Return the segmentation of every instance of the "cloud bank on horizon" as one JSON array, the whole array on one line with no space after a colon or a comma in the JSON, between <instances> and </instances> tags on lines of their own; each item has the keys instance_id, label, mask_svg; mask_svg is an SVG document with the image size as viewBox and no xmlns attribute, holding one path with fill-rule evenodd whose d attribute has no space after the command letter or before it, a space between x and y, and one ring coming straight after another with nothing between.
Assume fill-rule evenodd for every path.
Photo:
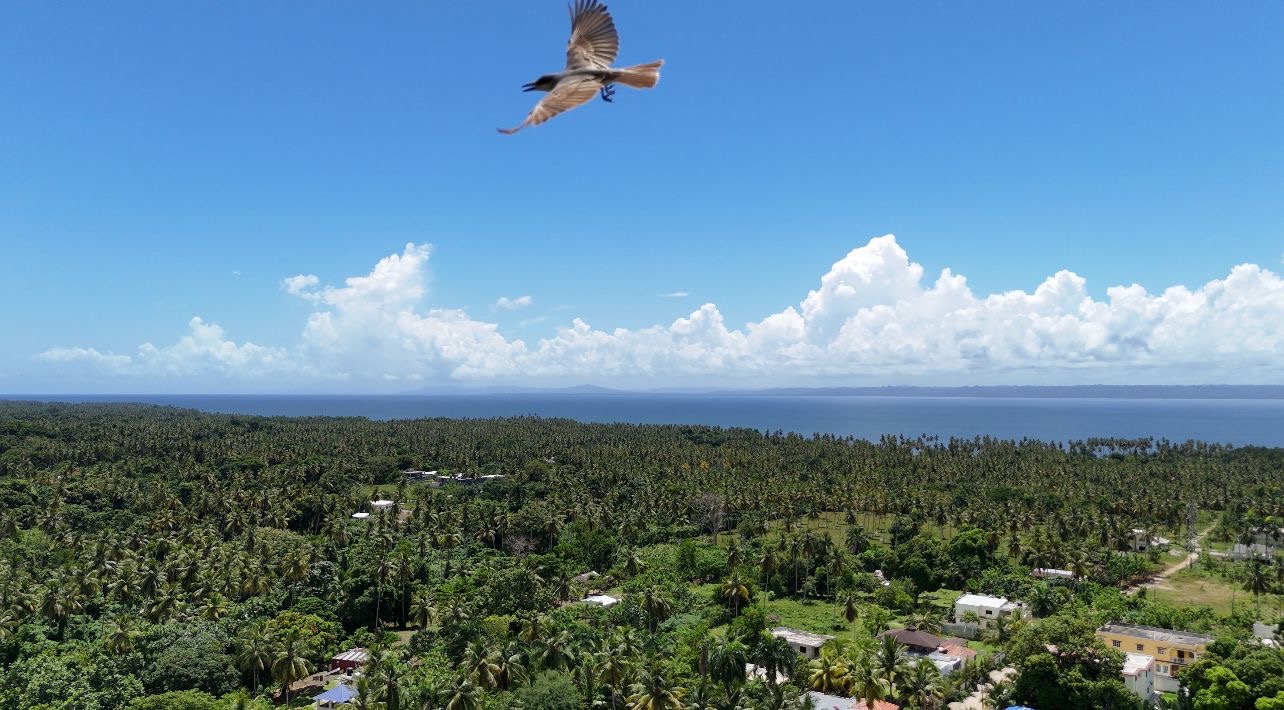
<instances>
[{"instance_id":1,"label":"cloud bank on horizon","mask_svg":"<svg viewBox=\"0 0 1284 710\"><path fill-rule=\"evenodd\" d=\"M1154 295L1138 285L1109 287L1105 301L1089 297L1084 278L1063 269L1032 290L979 295L947 267L930 283L891 234L873 239L836 262L799 303L738 328L728 327L716 304L709 302L670 324L638 329L598 329L577 318L534 345L504 336L497 324L475 319L464 311L426 305L431 246L414 244L379 261L367 275L347 278L341 286L323 285L316 275L302 274L283 279L282 291L314 305L297 342L284 347L232 341L220 325L193 316L186 334L166 347L144 343L130 356L83 346L50 348L34 357L43 365L124 384L166 380L215 381L248 389L405 390L410 384L587 383L624 386L909 384L1284 383L1284 281L1276 272L1248 263L1196 289L1176 285ZM500 298L495 307L508 310L529 305L532 297Z\"/></svg>"}]
</instances>

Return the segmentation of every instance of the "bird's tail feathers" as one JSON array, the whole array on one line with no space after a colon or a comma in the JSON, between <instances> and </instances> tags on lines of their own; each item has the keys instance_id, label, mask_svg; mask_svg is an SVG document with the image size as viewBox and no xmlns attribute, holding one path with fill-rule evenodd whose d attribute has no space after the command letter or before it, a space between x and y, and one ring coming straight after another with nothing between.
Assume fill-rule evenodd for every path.
<instances>
[{"instance_id":1,"label":"bird's tail feathers","mask_svg":"<svg viewBox=\"0 0 1284 710\"><path fill-rule=\"evenodd\" d=\"M647 89L655 87L659 81L660 69L663 64L663 59L652 62L619 69L619 75L616 81L621 84L634 88Z\"/></svg>"}]
</instances>

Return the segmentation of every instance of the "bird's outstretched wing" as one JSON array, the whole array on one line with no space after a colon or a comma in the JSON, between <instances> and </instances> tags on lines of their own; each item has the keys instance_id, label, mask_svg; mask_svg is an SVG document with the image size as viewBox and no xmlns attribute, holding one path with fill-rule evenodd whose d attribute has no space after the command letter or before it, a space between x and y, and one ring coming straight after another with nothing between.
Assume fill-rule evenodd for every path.
<instances>
[{"instance_id":1,"label":"bird's outstretched wing","mask_svg":"<svg viewBox=\"0 0 1284 710\"><path fill-rule=\"evenodd\" d=\"M500 133L511 134L525 127L540 124L559 114L582 105L592 100L603 85L597 79L586 78L579 81L565 81L540 100L522 123L512 129L498 129Z\"/></svg>"},{"instance_id":2,"label":"bird's outstretched wing","mask_svg":"<svg viewBox=\"0 0 1284 710\"><path fill-rule=\"evenodd\" d=\"M568 44L566 70L590 67L606 68L616 59L618 52L618 35L607 7L597 0L577 0L570 8L571 20L571 35Z\"/></svg>"}]
</instances>

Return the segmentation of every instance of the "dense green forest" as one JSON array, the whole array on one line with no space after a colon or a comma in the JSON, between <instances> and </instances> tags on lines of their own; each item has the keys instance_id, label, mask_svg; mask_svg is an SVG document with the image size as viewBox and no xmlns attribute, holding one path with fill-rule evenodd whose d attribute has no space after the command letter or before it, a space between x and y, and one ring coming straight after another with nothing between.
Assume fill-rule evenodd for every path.
<instances>
[{"instance_id":1,"label":"dense green forest","mask_svg":"<svg viewBox=\"0 0 1284 710\"><path fill-rule=\"evenodd\" d=\"M353 418L262 418L143 406L0 403L0 708L250 708L281 704L312 706L308 696L337 679L308 682L338 651L370 649L352 708L514 708L757 709L807 707L809 689L930 710L967 695L998 665L1012 665L1018 674L990 691L994 698L1057 707L1137 707L1141 703L1119 681L1120 655L1093 639L1096 625L1113 620L1205 632L1220 639L1169 705L1197 708L1284 707L1284 654L1250 641L1253 620L1276 620L1282 589L1279 559L1199 567L1239 595L1224 608L1123 590L1171 562L1162 550L1130 551L1134 528L1181 544L1276 540L1284 520L1284 450L1145 440L1091 440L1062 445L1034 441L842 438L692 426L607 425L535 418L377 421ZM948 677L878 633L904 627L940 632L953 598L968 590L1028 602L1035 618L999 625L968 644L976 656ZM815 661L802 658L767 630L782 625L837 637ZM434 485L405 478L407 468L500 477L480 483ZM1033 579L1038 566L1071 571L1065 584ZM592 591L621 600L610 608L578 601Z\"/></svg>"}]
</instances>

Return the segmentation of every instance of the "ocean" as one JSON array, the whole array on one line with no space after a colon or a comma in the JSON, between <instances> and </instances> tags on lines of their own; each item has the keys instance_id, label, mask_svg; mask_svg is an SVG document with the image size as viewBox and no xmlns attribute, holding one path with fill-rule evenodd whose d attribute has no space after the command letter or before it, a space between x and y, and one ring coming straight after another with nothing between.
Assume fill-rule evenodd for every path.
<instances>
[{"instance_id":1,"label":"ocean","mask_svg":"<svg viewBox=\"0 0 1284 710\"><path fill-rule=\"evenodd\" d=\"M1062 442L1098 437L1169 439L1178 442L1192 439L1215 443L1284 447L1284 399L1169 399L763 395L658 394L474 394L452 395L337 396L333 395L172 395L9 397L50 401L140 402L226 413L273 416L356 416L382 420L428 417L479 418L533 415L597 422L696 424L813 434L822 433L876 440L884 435L963 437L988 436L1007 439L1027 438Z\"/></svg>"}]
</instances>

